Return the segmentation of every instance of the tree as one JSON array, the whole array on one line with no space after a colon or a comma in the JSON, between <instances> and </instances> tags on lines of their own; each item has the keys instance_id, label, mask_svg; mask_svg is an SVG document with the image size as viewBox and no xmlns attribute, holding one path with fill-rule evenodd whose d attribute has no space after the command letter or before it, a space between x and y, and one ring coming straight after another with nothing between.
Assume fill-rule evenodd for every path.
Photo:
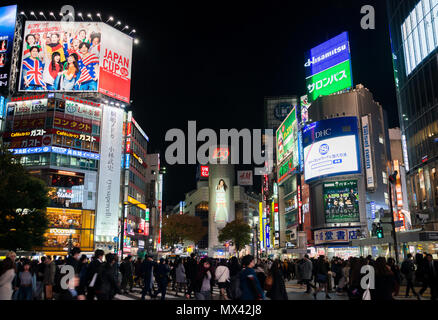
<instances>
[{"instance_id":1,"label":"tree","mask_svg":"<svg viewBox=\"0 0 438 320\"><path fill-rule=\"evenodd\" d=\"M207 228L202 226L202 221L200 217L196 217L185 214L182 215L176 214L167 217L163 219L162 233L163 243L164 243L172 247L178 243L184 243L184 240L192 241L195 243L201 240L207 233Z\"/></svg>"},{"instance_id":2,"label":"tree","mask_svg":"<svg viewBox=\"0 0 438 320\"><path fill-rule=\"evenodd\" d=\"M3 147L0 150L0 248L11 250L31 250L35 247L42 246L45 241L44 234L48 228L49 222L46 213L46 208L49 202L47 194L48 190L43 181L28 174L23 167L9 151Z\"/></svg>"},{"instance_id":3,"label":"tree","mask_svg":"<svg viewBox=\"0 0 438 320\"><path fill-rule=\"evenodd\" d=\"M218 239L220 242L233 241L235 247L237 252L246 245L251 244L251 227L241 219L238 219L233 221L226 224L225 227L220 230L219 233Z\"/></svg>"}]
</instances>

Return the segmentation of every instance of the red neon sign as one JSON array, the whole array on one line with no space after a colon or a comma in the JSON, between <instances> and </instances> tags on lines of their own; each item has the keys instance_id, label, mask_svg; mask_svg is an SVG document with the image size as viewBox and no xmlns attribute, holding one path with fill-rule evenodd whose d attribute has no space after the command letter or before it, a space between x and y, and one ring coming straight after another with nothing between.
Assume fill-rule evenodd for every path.
<instances>
[{"instance_id":1,"label":"red neon sign","mask_svg":"<svg viewBox=\"0 0 438 320\"><path fill-rule=\"evenodd\" d=\"M221 161L225 161L229 156L229 149L226 147L219 147L215 149L212 156L212 159L220 159Z\"/></svg>"},{"instance_id":2,"label":"red neon sign","mask_svg":"<svg viewBox=\"0 0 438 320\"><path fill-rule=\"evenodd\" d=\"M207 166L201 166L201 177L209 177L209 167Z\"/></svg>"}]
</instances>

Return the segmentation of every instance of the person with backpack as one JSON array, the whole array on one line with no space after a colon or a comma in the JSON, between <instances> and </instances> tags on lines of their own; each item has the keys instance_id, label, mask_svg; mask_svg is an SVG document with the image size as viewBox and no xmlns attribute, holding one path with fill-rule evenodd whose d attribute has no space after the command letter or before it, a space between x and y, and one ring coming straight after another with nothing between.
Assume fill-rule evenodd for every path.
<instances>
[{"instance_id":1,"label":"person with backpack","mask_svg":"<svg viewBox=\"0 0 438 320\"><path fill-rule=\"evenodd\" d=\"M410 290L412 290L413 294L418 298L416 299L420 299L419 295L415 290L413 281L415 272L415 265L412 258L412 254L408 253L406 258L402 263L401 268L401 272L405 278L407 283L405 297L408 298Z\"/></svg>"},{"instance_id":2,"label":"person with backpack","mask_svg":"<svg viewBox=\"0 0 438 320\"><path fill-rule=\"evenodd\" d=\"M103 262L104 251L100 249L97 249L93 258L90 264L87 269L86 277L87 292L86 299L93 301L96 295L95 290L94 284L95 285L96 280L100 267Z\"/></svg>"},{"instance_id":3,"label":"person with backpack","mask_svg":"<svg viewBox=\"0 0 438 320\"><path fill-rule=\"evenodd\" d=\"M226 295L226 290L228 286L230 277L230 273L225 260L221 260L218 267L216 268L215 275L216 279L218 283L218 286L220 290L220 300L229 300L229 299Z\"/></svg>"},{"instance_id":4,"label":"person with backpack","mask_svg":"<svg viewBox=\"0 0 438 320\"><path fill-rule=\"evenodd\" d=\"M55 284L55 277L57 269L58 268L53 260L51 256L47 256L44 262L45 264L43 279L44 293L45 300L52 300L53 298L53 288Z\"/></svg>"},{"instance_id":5,"label":"person with backpack","mask_svg":"<svg viewBox=\"0 0 438 320\"><path fill-rule=\"evenodd\" d=\"M263 290L261 287L254 269L255 263L254 257L251 255L247 255L242 258L242 264L243 268L240 272L238 277L240 282L239 285L241 292L240 297L238 296L235 298L242 300L265 300L265 295Z\"/></svg>"},{"instance_id":6,"label":"person with backpack","mask_svg":"<svg viewBox=\"0 0 438 320\"><path fill-rule=\"evenodd\" d=\"M98 269L96 281L94 286L97 300L112 300L115 294L115 293L122 294L119 285L118 285L114 276L114 265L116 262L115 255L111 253L105 254L105 263L100 264Z\"/></svg>"}]
</instances>

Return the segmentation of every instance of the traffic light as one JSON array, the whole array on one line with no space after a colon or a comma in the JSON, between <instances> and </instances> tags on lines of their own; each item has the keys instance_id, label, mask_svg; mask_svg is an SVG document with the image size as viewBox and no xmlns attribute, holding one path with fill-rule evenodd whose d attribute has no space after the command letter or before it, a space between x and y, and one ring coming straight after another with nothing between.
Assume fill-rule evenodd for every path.
<instances>
[{"instance_id":1,"label":"traffic light","mask_svg":"<svg viewBox=\"0 0 438 320\"><path fill-rule=\"evenodd\" d=\"M389 175L389 180L391 184L395 184L397 179L397 175L398 173L397 171L393 171L395 172L391 175Z\"/></svg>"},{"instance_id":2,"label":"traffic light","mask_svg":"<svg viewBox=\"0 0 438 320\"><path fill-rule=\"evenodd\" d=\"M376 229L376 234L378 239L380 239L384 238L383 228L382 228L380 224L379 223Z\"/></svg>"}]
</instances>

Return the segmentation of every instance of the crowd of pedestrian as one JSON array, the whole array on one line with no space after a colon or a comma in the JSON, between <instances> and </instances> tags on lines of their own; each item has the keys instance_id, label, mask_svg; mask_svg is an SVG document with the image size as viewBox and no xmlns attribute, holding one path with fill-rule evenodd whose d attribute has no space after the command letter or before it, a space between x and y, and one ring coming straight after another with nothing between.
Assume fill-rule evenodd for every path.
<instances>
[{"instance_id":1,"label":"crowd of pedestrian","mask_svg":"<svg viewBox=\"0 0 438 320\"><path fill-rule=\"evenodd\" d=\"M178 258L174 261L162 258L158 260L152 255L134 260L132 256L128 256L119 262L119 256L97 249L90 261L76 246L65 259L44 255L39 261L16 257L15 252L10 252L0 265L0 300L112 300L116 294L131 294L134 287L141 287L141 300L149 296L153 299L165 299L169 290L173 291L175 296L182 294L186 299L211 300L214 286L219 289L219 300L289 300L285 284L294 279L301 287L306 289L305 293L317 299L320 292L324 292L326 299L331 299L333 294L346 296L352 300L370 299L375 300L391 300L400 294L400 285L406 285L405 297L409 296L410 290L419 300L429 287L432 300L436 300L438 283L438 261L434 261L431 254L417 254L414 258L410 253L399 266L393 258L351 257L345 260L335 256L330 260L322 255L311 259L307 254L301 259L264 259L256 260L251 254L239 259L233 256L230 260L199 257L194 254L187 258ZM361 281L363 275L362 270L367 264L374 268L375 288L363 288ZM74 276L68 277L67 286L61 284L61 279L66 271L61 272L62 266L68 266ZM416 292L415 285L421 288Z\"/></svg>"}]
</instances>

